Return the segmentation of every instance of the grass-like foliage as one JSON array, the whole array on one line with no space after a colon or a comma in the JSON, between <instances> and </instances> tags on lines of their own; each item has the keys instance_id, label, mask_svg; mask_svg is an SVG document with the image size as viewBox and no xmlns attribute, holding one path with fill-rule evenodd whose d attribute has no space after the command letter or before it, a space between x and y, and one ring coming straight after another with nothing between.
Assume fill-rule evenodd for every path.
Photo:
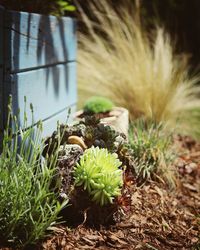
<instances>
[{"instance_id":1,"label":"grass-like foliage","mask_svg":"<svg viewBox=\"0 0 200 250\"><path fill-rule=\"evenodd\" d=\"M54 192L56 187L51 187L52 179L54 177L57 158L57 154L56 150L52 155L42 161L41 162L42 155L41 155L43 147L41 137L41 123L38 124L37 129L30 128L25 131L20 131L16 117L12 116L10 111L7 128L4 134L3 145L3 151L0 157L0 237L0 241L13 243L24 246L28 244L34 244L37 240L46 236L48 228L58 220L58 214L67 202L67 201L61 204L58 201L56 192ZM14 124L12 129L9 127L11 120Z\"/></svg>"},{"instance_id":2,"label":"grass-like foliage","mask_svg":"<svg viewBox=\"0 0 200 250\"><path fill-rule=\"evenodd\" d=\"M110 111L111 111L114 106L114 104L108 99L104 97L98 96L94 96L90 98L85 102L83 109L86 114L91 114L104 113Z\"/></svg>"},{"instance_id":3,"label":"grass-like foliage","mask_svg":"<svg viewBox=\"0 0 200 250\"><path fill-rule=\"evenodd\" d=\"M166 132L161 124L157 125L153 122L146 122L142 119L136 121L130 125L129 134L129 141L133 156L135 160L135 171L138 178L142 181L149 179L156 175L161 177L165 181L172 186L175 184L175 176L170 166L173 160L174 155L175 155L172 151L172 136Z\"/></svg>"},{"instance_id":4,"label":"grass-like foliage","mask_svg":"<svg viewBox=\"0 0 200 250\"><path fill-rule=\"evenodd\" d=\"M122 170L118 168L122 164L117 157L117 154L113 154L109 153L107 149L101 149L97 147L92 147L87 149L84 154L81 158L80 163L78 163L74 170L75 186L82 186L84 190L86 190L91 197L93 201L102 206L112 203L114 198L120 195L123 181L122 174Z\"/></svg>"},{"instance_id":5,"label":"grass-like foliage","mask_svg":"<svg viewBox=\"0 0 200 250\"><path fill-rule=\"evenodd\" d=\"M154 119L157 123L164 122L174 128L175 126L183 132L191 133L199 131L200 105L199 95L200 89L197 85L200 79L198 76L189 76L188 66L184 59L175 55L173 47L169 37L162 28L155 28L154 33L150 35L145 31L140 23L134 21L133 11L131 11L130 1L125 1L117 14L108 0L90 1L90 7L94 14L96 22L92 21L82 12L84 22L88 28L89 35L85 32L79 34L79 51L78 58L79 66L78 75L79 91L80 95L83 99L96 93L97 89L99 93L113 100L116 104L125 107L129 110L131 118L134 119L142 116L148 119Z\"/></svg>"}]
</instances>

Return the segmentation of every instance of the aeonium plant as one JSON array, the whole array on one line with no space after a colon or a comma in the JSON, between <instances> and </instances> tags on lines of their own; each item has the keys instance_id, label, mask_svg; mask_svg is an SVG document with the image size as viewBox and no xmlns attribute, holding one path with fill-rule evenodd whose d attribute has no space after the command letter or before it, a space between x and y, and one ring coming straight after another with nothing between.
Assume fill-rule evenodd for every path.
<instances>
[{"instance_id":1,"label":"aeonium plant","mask_svg":"<svg viewBox=\"0 0 200 250\"><path fill-rule=\"evenodd\" d=\"M75 186L82 186L84 190L86 190L91 197L94 202L102 206L113 203L114 198L115 198L121 194L121 188L123 184L123 171L119 168L122 164L115 153L109 153L107 149L101 149L98 147L92 147L87 149L84 154L81 158L79 164L78 162L74 170Z\"/></svg>"}]
</instances>

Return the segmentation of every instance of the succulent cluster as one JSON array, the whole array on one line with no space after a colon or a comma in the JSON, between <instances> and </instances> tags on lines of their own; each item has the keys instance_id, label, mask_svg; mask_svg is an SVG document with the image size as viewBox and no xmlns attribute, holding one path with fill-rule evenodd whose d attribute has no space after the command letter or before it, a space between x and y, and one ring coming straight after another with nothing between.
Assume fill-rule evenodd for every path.
<instances>
[{"instance_id":1,"label":"succulent cluster","mask_svg":"<svg viewBox=\"0 0 200 250\"><path fill-rule=\"evenodd\" d=\"M92 147L87 149L84 154L81 158L79 164L78 162L74 170L75 186L82 186L84 190L86 190L92 198L93 201L103 206L112 203L114 198L120 195L122 184L123 186L123 171L119 168L122 164L117 157L117 154L113 154L109 153L107 149L101 149L98 147Z\"/></svg>"},{"instance_id":2,"label":"succulent cluster","mask_svg":"<svg viewBox=\"0 0 200 250\"><path fill-rule=\"evenodd\" d=\"M48 154L57 144L59 136L60 135L61 145L66 145L72 136L76 136L82 139L88 148L85 150L83 155L79 161L74 161L73 166L69 165L65 159L64 161L64 165L60 163L58 165L60 166L59 171L64 179L64 183L63 190L67 190L70 186L66 183L72 183L67 173L72 171L75 181L74 185L82 187L82 185L84 190L89 193L93 201L95 201L103 206L112 202L114 198L120 194L123 184L123 174L124 170L119 169L119 166L125 166L129 169L133 167L133 163L130 152L125 146L126 139L124 135L116 131L110 126L100 123L100 120L93 116L86 116L83 121L72 126L62 125L58 128L60 130L55 133L46 141ZM76 187L76 191L81 191Z\"/></svg>"},{"instance_id":3,"label":"succulent cluster","mask_svg":"<svg viewBox=\"0 0 200 250\"><path fill-rule=\"evenodd\" d=\"M120 144L124 144L126 140L126 138L124 134L118 132L108 125L102 124L99 119L94 116L85 116L83 121L79 123L72 126L64 125L60 125L60 126L58 131L53 133L51 137L47 138L45 142L46 146L43 152L43 155L49 154L49 156L58 143L59 137L60 139L60 144L63 145L67 143L68 142L68 138L73 135L81 137L89 149L92 145L93 146L101 148L107 148L109 152L115 152L119 146Z\"/></svg>"},{"instance_id":4,"label":"succulent cluster","mask_svg":"<svg viewBox=\"0 0 200 250\"><path fill-rule=\"evenodd\" d=\"M89 98L84 105L83 109L85 114L94 114L103 113L111 111L114 106L114 104L108 99L104 97L96 96L92 96L94 97Z\"/></svg>"},{"instance_id":5,"label":"succulent cluster","mask_svg":"<svg viewBox=\"0 0 200 250\"><path fill-rule=\"evenodd\" d=\"M76 135L76 136L85 137L85 134L86 126L82 123L78 124L76 124L72 126L70 126L62 124L57 128L57 131L54 131L52 135L45 140L45 148L43 151L43 156L44 156L48 153L50 156L53 150L53 149L57 147L58 143L61 145L65 145L67 143L69 136ZM60 143L59 141L60 139Z\"/></svg>"},{"instance_id":6,"label":"succulent cluster","mask_svg":"<svg viewBox=\"0 0 200 250\"><path fill-rule=\"evenodd\" d=\"M88 126L86 129L85 139L88 145L93 145L97 147L97 146L101 148L107 148L110 150L108 151L113 151L113 150L115 146L115 142L116 138L120 135L116 131L109 126L99 123L98 125L94 127L92 126Z\"/></svg>"},{"instance_id":7,"label":"succulent cluster","mask_svg":"<svg viewBox=\"0 0 200 250\"><path fill-rule=\"evenodd\" d=\"M93 146L102 148L106 148L111 152L115 152L121 143L125 143L126 139L125 135L121 133L118 132L108 125L106 125L102 123L94 116L86 116L85 119L84 123L86 127L85 132L84 138L86 143L90 148L93 144Z\"/></svg>"}]
</instances>

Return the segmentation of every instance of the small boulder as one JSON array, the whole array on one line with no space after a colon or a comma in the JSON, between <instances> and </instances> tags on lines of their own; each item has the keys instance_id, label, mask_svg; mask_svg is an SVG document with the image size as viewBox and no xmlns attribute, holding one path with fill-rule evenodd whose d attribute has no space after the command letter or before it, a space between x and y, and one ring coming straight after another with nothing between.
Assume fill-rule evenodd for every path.
<instances>
[{"instance_id":1,"label":"small boulder","mask_svg":"<svg viewBox=\"0 0 200 250\"><path fill-rule=\"evenodd\" d=\"M72 172L74 167L79 160L82 154L83 154L83 150L80 146L75 144L70 144L72 145L66 144L68 145L61 145L59 150L58 157L58 168L59 176L61 179L60 197L65 197L69 193L72 182Z\"/></svg>"},{"instance_id":2,"label":"small boulder","mask_svg":"<svg viewBox=\"0 0 200 250\"><path fill-rule=\"evenodd\" d=\"M87 147L85 143L81 137L77 136L69 136L68 139L68 143L71 144L76 144L80 146L83 150L87 149Z\"/></svg>"}]
</instances>

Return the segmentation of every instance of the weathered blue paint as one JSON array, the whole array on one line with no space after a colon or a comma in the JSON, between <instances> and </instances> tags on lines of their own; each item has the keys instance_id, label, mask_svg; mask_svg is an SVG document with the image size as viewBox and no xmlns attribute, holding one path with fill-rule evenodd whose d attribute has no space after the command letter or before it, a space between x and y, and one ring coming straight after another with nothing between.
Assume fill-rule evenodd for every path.
<instances>
[{"instance_id":1,"label":"weathered blue paint","mask_svg":"<svg viewBox=\"0 0 200 250\"><path fill-rule=\"evenodd\" d=\"M9 36L7 40L7 52L9 49L10 53L5 56L6 66L10 71L14 71L27 70L27 69L61 63L68 61L74 61L76 58L76 36L75 32L76 22L71 18L66 17L60 18L52 16L47 16L35 14L26 13L22 12L21 13L12 11L14 12L10 12L6 15L5 28L8 32Z\"/></svg>"},{"instance_id":2,"label":"weathered blue paint","mask_svg":"<svg viewBox=\"0 0 200 250\"><path fill-rule=\"evenodd\" d=\"M70 106L61 112L55 115L44 121L43 122L43 136L45 137L51 135L52 131L54 131L56 127L58 120L60 124L65 123L70 123L71 121L71 119L67 117L69 117L69 111L72 115L76 110L76 105L71 105L73 106Z\"/></svg>"},{"instance_id":3,"label":"weathered blue paint","mask_svg":"<svg viewBox=\"0 0 200 250\"><path fill-rule=\"evenodd\" d=\"M49 135L56 128L57 120L65 121L67 112L70 107L74 112L75 110L77 99L76 74L76 24L75 20L67 17L62 18L58 18L51 16L46 16L21 12L7 11L0 8L0 96L1 97L0 103L2 112L0 118L2 121L0 124L1 128L5 127L6 122L8 97L11 93L13 97L13 109L16 114L20 108L20 125L24 124L24 112L25 108L24 99L26 95L27 103L26 111L28 120L27 126L32 125L32 114L29 108L31 102L34 109L34 123L41 119L44 123L44 135Z\"/></svg>"},{"instance_id":4,"label":"weathered blue paint","mask_svg":"<svg viewBox=\"0 0 200 250\"><path fill-rule=\"evenodd\" d=\"M16 113L19 108L20 110L20 120L23 121L24 109L24 96L28 97L27 98L27 104L28 104L26 108L27 112L28 125L31 125L32 121L32 115L29 109L30 103L33 103L34 107L34 122L47 119L57 113L76 103L77 96L76 95L76 67L75 63L66 63L68 64L58 65L53 67L43 68L36 70L21 73L13 74L11 76L11 90L13 97L14 106Z\"/></svg>"}]
</instances>

